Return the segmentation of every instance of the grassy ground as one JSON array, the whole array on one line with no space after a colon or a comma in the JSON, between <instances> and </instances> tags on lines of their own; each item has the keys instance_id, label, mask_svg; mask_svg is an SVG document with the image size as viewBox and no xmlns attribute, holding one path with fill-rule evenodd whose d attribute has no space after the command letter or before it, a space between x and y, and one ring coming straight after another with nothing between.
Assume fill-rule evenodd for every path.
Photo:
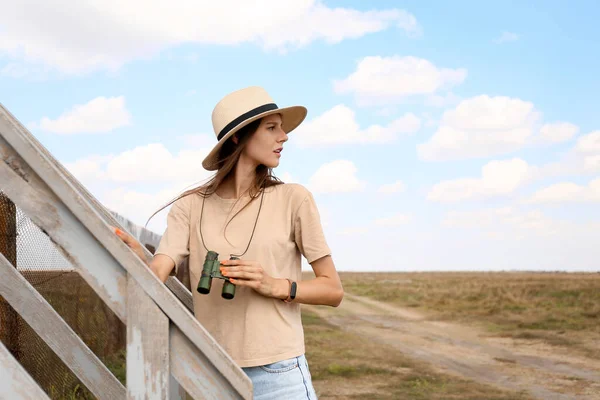
<instances>
[{"instance_id":1,"label":"grassy ground","mask_svg":"<svg viewBox=\"0 0 600 400\"><path fill-rule=\"evenodd\" d=\"M524 394L503 392L487 386L433 372L429 367L406 357L401 353L378 343L370 343L359 336L342 330L329 324L311 312L303 311L303 322L306 336L307 356L313 379L313 383L320 399L383 399L464 399L468 400L483 399L493 400L528 399Z\"/></svg>"},{"instance_id":2,"label":"grassy ground","mask_svg":"<svg viewBox=\"0 0 600 400\"><path fill-rule=\"evenodd\" d=\"M592 357L600 357L600 349L597 345L600 340L600 274L520 273L341 273L345 289L349 293L365 296L400 306L413 308L435 319L456 321L483 326L492 334L524 339L542 340L554 345L566 346ZM307 353L315 386L321 399L459 399L520 400L529 398L522 394L503 392L487 386L437 373L428 366L408 358L401 353L330 325L316 315L305 311L303 317L306 337ZM108 316L94 307L85 291L75 291L76 285L70 285L69 297L63 298L49 291L46 296L62 315L69 316L69 323L100 356L121 381L125 380L124 365L125 357L120 344L110 344L108 338L114 335L106 330ZM76 380L66 377L53 377L55 384L61 384L52 398L91 398L87 390L77 385ZM49 358L46 363L36 360L35 365L49 366L40 370L41 375L63 371Z\"/></svg>"},{"instance_id":3,"label":"grassy ground","mask_svg":"<svg viewBox=\"0 0 600 400\"><path fill-rule=\"evenodd\" d=\"M412 307L437 319L458 321L482 326L492 334L522 339L542 340L553 345L568 346L600 359L600 349L595 344L600 337L600 273L581 274L551 273L450 273L376 273L372 274L346 273L341 274L345 290L350 293L369 297L405 307Z\"/></svg>"}]
</instances>

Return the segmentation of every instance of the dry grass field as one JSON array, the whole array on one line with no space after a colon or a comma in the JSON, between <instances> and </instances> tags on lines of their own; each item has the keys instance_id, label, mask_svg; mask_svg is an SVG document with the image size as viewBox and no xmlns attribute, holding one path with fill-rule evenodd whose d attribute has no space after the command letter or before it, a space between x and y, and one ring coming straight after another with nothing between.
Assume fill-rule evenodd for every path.
<instances>
[{"instance_id":1,"label":"dry grass field","mask_svg":"<svg viewBox=\"0 0 600 400\"><path fill-rule=\"evenodd\" d=\"M433 399L517 399L540 398L600 398L600 345L600 274L531 273L341 273L347 297L339 309L320 307L304 307L307 351L315 385L322 398ZM380 312L387 307L391 313Z\"/></svg>"},{"instance_id":2,"label":"dry grass field","mask_svg":"<svg viewBox=\"0 0 600 400\"><path fill-rule=\"evenodd\" d=\"M481 326L493 334L520 339L539 339L553 345L568 346L575 350L580 350L596 358L600 357L600 273L461 273L428 273L368 274L352 273L342 274L344 286L348 292L400 306L414 308L436 319L457 321Z\"/></svg>"},{"instance_id":3,"label":"dry grass field","mask_svg":"<svg viewBox=\"0 0 600 400\"><path fill-rule=\"evenodd\" d=\"M370 400L415 399L514 400L531 399L524 394L499 390L482 384L436 372L425 363L414 360L396 350L377 342L365 340L362 336L347 332L327 322L312 312L307 311L302 314L306 337L307 355L315 388L320 399L359 399Z\"/></svg>"}]
</instances>

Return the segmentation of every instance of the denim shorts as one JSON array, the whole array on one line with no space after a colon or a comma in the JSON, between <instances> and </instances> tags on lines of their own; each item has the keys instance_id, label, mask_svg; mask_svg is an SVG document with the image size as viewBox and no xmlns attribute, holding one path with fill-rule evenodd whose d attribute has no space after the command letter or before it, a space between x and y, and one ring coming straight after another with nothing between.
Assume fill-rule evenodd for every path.
<instances>
[{"instance_id":1,"label":"denim shorts","mask_svg":"<svg viewBox=\"0 0 600 400\"><path fill-rule=\"evenodd\" d=\"M249 376L253 384L253 399L258 400L318 400L312 384L312 380L305 354L297 357L292 358L260 366L242 368L245 373Z\"/></svg>"}]
</instances>

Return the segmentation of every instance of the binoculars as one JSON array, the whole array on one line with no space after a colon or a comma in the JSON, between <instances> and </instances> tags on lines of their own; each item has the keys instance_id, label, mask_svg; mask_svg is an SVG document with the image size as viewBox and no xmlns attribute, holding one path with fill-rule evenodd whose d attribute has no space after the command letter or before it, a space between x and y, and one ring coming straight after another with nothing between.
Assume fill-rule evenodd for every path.
<instances>
[{"instance_id":1,"label":"binoculars","mask_svg":"<svg viewBox=\"0 0 600 400\"><path fill-rule=\"evenodd\" d=\"M234 284L230 282L229 278L223 276L220 272L220 262L218 258L218 253L212 251L208 251L204 263L200 280L198 284L197 291L202 294L208 294L210 291L213 278L223 279L225 281L223 285L221 296L225 299L229 300L234 298L236 288ZM239 258L231 256L230 260L238 260Z\"/></svg>"}]
</instances>

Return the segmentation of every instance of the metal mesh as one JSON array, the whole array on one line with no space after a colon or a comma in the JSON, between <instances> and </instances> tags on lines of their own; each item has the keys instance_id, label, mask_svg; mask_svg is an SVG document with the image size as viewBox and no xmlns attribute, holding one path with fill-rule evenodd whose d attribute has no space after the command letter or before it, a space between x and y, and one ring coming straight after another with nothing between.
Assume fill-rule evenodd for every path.
<instances>
[{"instance_id":1,"label":"metal mesh","mask_svg":"<svg viewBox=\"0 0 600 400\"><path fill-rule=\"evenodd\" d=\"M74 268L62 255L46 235L0 189L0 251L27 280L54 308L83 341L105 364L125 385L126 327L85 281ZM51 399L92 399L96 398L0 295L0 339L14 356L48 395Z\"/></svg>"}]
</instances>

